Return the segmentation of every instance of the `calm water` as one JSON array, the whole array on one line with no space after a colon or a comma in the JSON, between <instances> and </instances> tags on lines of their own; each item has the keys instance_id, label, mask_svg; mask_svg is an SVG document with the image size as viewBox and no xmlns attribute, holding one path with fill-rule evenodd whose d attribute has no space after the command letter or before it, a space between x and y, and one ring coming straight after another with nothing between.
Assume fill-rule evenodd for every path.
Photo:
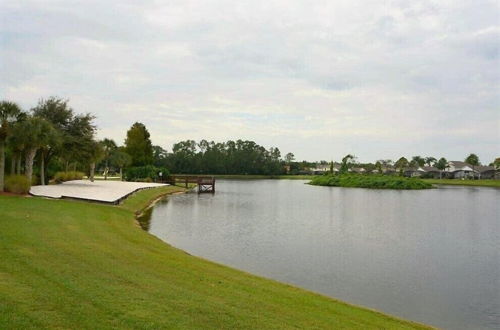
<instances>
[{"instance_id":1,"label":"calm water","mask_svg":"<svg viewBox=\"0 0 500 330\"><path fill-rule=\"evenodd\" d=\"M310 186L301 181L278 180L234 181L218 180L216 195L192 193L174 196L153 208L148 231L167 242L192 254L256 274L289 283L350 302L372 308L401 317L448 329L500 329L500 189L486 188L452 187L420 191L391 191Z\"/></svg>"}]
</instances>

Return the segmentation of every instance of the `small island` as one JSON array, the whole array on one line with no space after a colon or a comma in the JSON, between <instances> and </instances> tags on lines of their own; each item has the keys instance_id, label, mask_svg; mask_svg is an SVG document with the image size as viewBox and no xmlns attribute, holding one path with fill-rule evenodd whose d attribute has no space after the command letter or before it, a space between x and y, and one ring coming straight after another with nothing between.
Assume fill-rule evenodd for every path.
<instances>
[{"instance_id":1,"label":"small island","mask_svg":"<svg viewBox=\"0 0 500 330\"><path fill-rule=\"evenodd\" d=\"M397 176L371 175L355 174L328 174L315 177L308 183L312 185L323 186L348 187L368 188L375 189L391 189L406 190L427 189L432 188L431 184L418 178L409 178Z\"/></svg>"}]
</instances>

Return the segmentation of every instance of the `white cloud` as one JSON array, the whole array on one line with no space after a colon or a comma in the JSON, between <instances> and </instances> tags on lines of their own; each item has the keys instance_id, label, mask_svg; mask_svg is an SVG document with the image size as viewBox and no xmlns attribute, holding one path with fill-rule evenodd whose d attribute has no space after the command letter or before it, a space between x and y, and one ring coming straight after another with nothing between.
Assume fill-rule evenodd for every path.
<instances>
[{"instance_id":1,"label":"white cloud","mask_svg":"<svg viewBox=\"0 0 500 330\"><path fill-rule=\"evenodd\" d=\"M29 109L41 97L56 95L69 99L76 111L96 113L100 137L109 136L121 143L129 126L135 121L143 121L151 131L154 142L169 148L176 141L189 138L222 140L239 138L252 139L267 146L276 145L285 152L292 151L300 158L317 159L340 158L345 152L355 153L362 160L418 154L461 159L469 152L477 152L486 162L500 155L500 122L499 58L500 22L498 2L485 0L465 2L445 1L394 1L381 3L361 1L127 1L88 2L70 1L3 1L0 5L0 90L2 98L13 99Z\"/></svg>"}]
</instances>

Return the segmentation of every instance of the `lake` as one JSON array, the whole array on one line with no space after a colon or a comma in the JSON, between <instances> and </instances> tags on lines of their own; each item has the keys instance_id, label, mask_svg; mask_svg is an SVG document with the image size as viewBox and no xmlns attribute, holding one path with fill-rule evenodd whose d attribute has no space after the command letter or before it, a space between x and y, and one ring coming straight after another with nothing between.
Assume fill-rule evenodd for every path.
<instances>
[{"instance_id":1,"label":"lake","mask_svg":"<svg viewBox=\"0 0 500 330\"><path fill-rule=\"evenodd\" d=\"M309 186L304 181L282 180L258 180L252 181L218 180L215 195L191 193L173 196L157 204L152 210L146 222L149 232L172 245L195 255L245 271L291 284L351 303L364 306L403 318L449 329L498 329L500 322L500 220L499 213L500 189L444 186L438 189L406 191Z\"/></svg>"}]
</instances>

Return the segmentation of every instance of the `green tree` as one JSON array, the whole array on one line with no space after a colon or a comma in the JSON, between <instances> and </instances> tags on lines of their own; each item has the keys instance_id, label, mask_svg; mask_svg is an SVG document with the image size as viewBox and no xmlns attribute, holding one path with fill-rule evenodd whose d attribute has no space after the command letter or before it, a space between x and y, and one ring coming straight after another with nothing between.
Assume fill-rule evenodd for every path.
<instances>
[{"instance_id":1,"label":"green tree","mask_svg":"<svg viewBox=\"0 0 500 330\"><path fill-rule=\"evenodd\" d=\"M412 159L411 164L412 162L412 166L419 167L420 165L420 167L425 165L425 159L420 156L413 156Z\"/></svg>"},{"instance_id":2,"label":"green tree","mask_svg":"<svg viewBox=\"0 0 500 330\"><path fill-rule=\"evenodd\" d=\"M401 157L401 158L397 160L395 164L394 164L397 169L399 169L400 175L404 174L403 173L404 168L408 167L409 163L407 159L405 157Z\"/></svg>"},{"instance_id":3,"label":"green tree","mask_svg":"<svg viewBox=\"0 0 500 330\"><path fill-rule=\"evenodd\" d=\"M474 175L475 170L475 166L481 165L480 164L479 159L477 155L472 153L465 159L465 162L471 165L472 165L473 171L473 177L475 174Z\"/></svg>"},{"instance_id":4,"label":"green tree","mask_svg":"<svg viewBox=\"0 0 500 330\"><path fill-rule=\"evenodd\" d=\"M437 161L436 158L432 157L426 157L425 160L425 164L428 166L433 166L435 165Z\"/></svg>"},{"instance_id":5,"label":"green tree","mask_svg":"<svg viewBox=\"0 0 500 330\"><path fill-rule=\"evenodd\" d=\"M103 153L103 159L105 163L104 174L104 180L108 180L107 179L109 168L109 163L110 157L113 151L117 149L117 146L115 142L111 139L104 138L100 143Z\"/></svg>"},{"instance_id":6,"label":"green tree","mask_svg":"<svg viewBox=\"0 0 500 330\"><path fill-rule=\"evenodd\" d=\"M6 141L8 137L11 133L11 127L13 123L17 118L21 111L20 107L15 103L7 101L1 101L0 104L0 192L4 191L5 160L5 147Z\"/></svg>"},{"instance_id":7,"label":"green tree","mask_svg":"<svg viewBox=\"0 0 500 330\"><path fill-rule=\"evenodd\" d=\"M496 170L500 169L500 157L496 158L492 163L491 166L492 166L496 169L498 169Z\"/></svg>"},{"instance_id":8,"label":"green tree","mask_svg":"<svg viewBox=\"0 0 500 330\"><path fill-rule=\"evenodd\" d=\"M132 159L130 155L127 153L119 149L117 149L112 152L110 159L111 164L119 168L120 174L120 181L124 180L123 179L123 169L128 166L132 163Z\"/></svg>"},{"instance_id":9,"label":"green tree","mask_svg":"<svg viewBox=\"0 0 500 330\"><path fill-rule=\"evenodd\" d=\"M25 175L31 183L33 171L33 163L37 150L51 143L55 138L56 140L57 133L51 123L44 119L43 118L30 116L27 120L21 122L15 127L21 132L20 139L25 149Z\"/></svg>"},{"instance_id":10,"label":"green tree","mask_svg":"<svg viewBox=\"0 0 500 330\"><path fill-rule=\"evenodd\" d=\"M132 127L127 131L127 136L125 142L125 151L131 156L132 160L132 165L137 166L151 165L153 162L153 149L152 144L150 139L150 135L144 124L137 122L132 125Z\"/></svg>"},{"instance_id":11,"label":"green tree","mask_svg":"<svg viewBox=\"0 0 500 330\"><path fill-rule=\"evenodd\" d=\"M355 161L355 156L350 154L349 154L345 156L344 156L341 163L340 173L346 173L353 165Z\"/></svg>"},{"instance_id":12,"label":"green tree","mask_svg":"<svg viewBox=\"0 0 500 330\"><path fill-rule=\"evenodd\" d=\"M94 182L95 171L96 163L97 163L102 160L105 156L105 152L104 147L102 143L95 141L93 141L87 145L88 149L86 151L86 156L88 160L90 169L90 173L89 178L91 182Z\"/></svg>"},{"instance_id":13,"label":"green tree","mask_svg":"<svg viewBox=\"0 0 500 330\"><path fill-rule=\"evenodd\" d=\"M65 164L65 169L67 172L70 161L76 166L77 161L85 163L87 159L84 151L92 144L95 132L95 126L92 121L96 118L90 114L83 114L75 115L73 110L68 104L68 100L64 100L56 97L51 97L47 99L41 99L36 106L31 110L34 116L43 118L50 122L59 134L62 143L50 146L43 152L44 162L44 169L47 169L51 160L55 157L61 159Z\"/></svg>"},{"instance_id":14,"label":"green tree","mask_svg":"<svg viewBox=\"0 0 500 330\"><path fill-rule=\"evenodd\" d=\"M441 157L435 164L436 168L440 170L440 180L442 177L442 173L448 166L448 162L445 158Z\"/></svg>"},{"instance_id":15,"label":"green tree","mask_svg":"<svg viewBox=\"0 0 500 330\"><path fill-rule=\"evenodd\" d=\"M288 165L289 164L294 161L295 157L294 154L289 152L285 156L285 161Z\"/></svg>"}]
</instances>

